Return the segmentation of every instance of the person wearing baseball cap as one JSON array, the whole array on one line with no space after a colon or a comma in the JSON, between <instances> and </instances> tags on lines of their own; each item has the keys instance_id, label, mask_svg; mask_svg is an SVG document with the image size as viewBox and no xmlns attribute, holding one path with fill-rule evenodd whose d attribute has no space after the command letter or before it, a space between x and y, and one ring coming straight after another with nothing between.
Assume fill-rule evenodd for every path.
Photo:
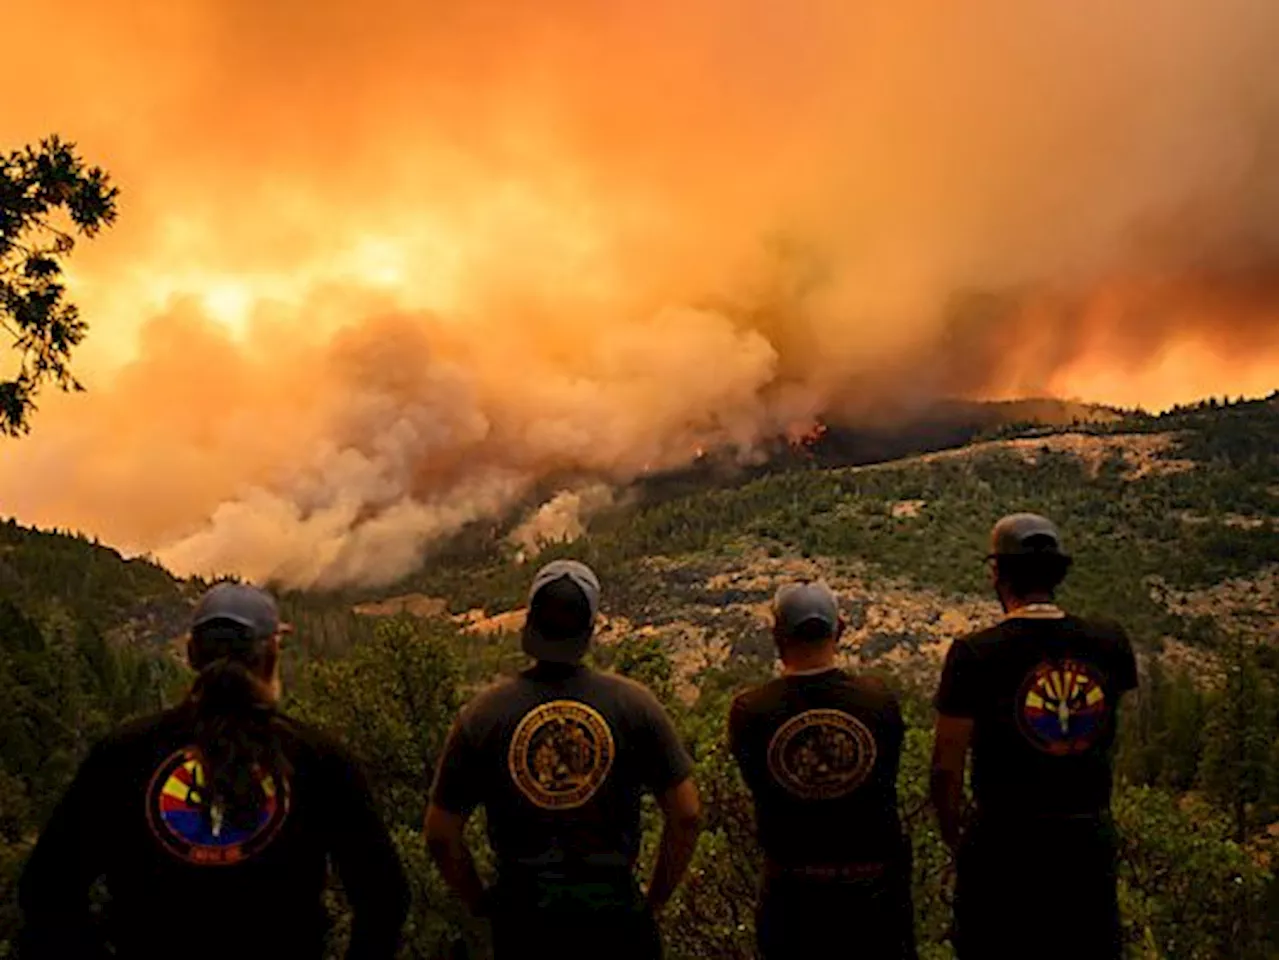
<instances>
[{"instance_id":1,"label":"person wearing baseball cap","mask_svg":"<svg viewBox=\"0 0 1280 960\"><path fill-rule=\"evenodd\" d=\"M194 608L186 651L197 676L186 698L177 707L127 725L93 747L41 835L24 871L18 896L25 919L20 941L23 958L118 957L141 960L180 955L188 960L322 958L327 933L323 900L329 861L336 867L354 915L348 957L391 959L395 954L409 899L407 883L397 854L357 764L336 742L278 711L280 642L288 630L270 593L252 586L224 581L207 590ZM106 931L90 920L88 889L99 876L105 878L110 901Z\"/></svg>"},{"instance_id":2,"label":"person wearing baseball cap","mask_svg":"<svg viewBox=\"0 0 1280 960\"><path fill-rule=\"evenodd\" d=\"M1112 754L1120 696L1137 686L1136 663L1128 637L1118 624L1075 617L1057 605L1054 595L1073 564L1055 524L1041 515L1020 512L1001 518L992 529L989 557L993 588L1005 614L997 624L953 642L947 654L934 703L938 712L931 789L944 840L956 855L957 876L953 944L961 960L1022 957L1033 942L1038 956L1120 958L1122 947L1116 887L1116 837L1110 814ZM1069 936L1044 937L1047 907L1070 914ZM971 753L972 808L965 810L963 782ZM1028 879L1028 857L1053 864Z\"/></svg>"},{"instance_id":3,"label":"person wearing baseball cap","mask_svg":"<svg viewBox=\"0 0 1280 960\"><path fill-rule=\"evenodd\" d=\"M836 666L837 647L844 628L836 597L824 582L799 582L779 587L772 605L773 634L782 668L781 676L736 697L729 715L729 745L754 799L758 837L765 859L755 927L759 951L764 959L852 955L873 960L901 960L916 957L910 887L910 850L898 814L896 783L904 731L899 702L879 679L855 675Z\"/></svg>"},{"instance_id":4,"label":"person wearing baseball cap","mask_svg":"<svg viewBox=\"0 0 1280 960\"><path fill-rule=\"evenodd\" d=\"M587 565L571 560L558 560L544 565L535 576L528 594L529 613L522 630L522 650L540 663L578 664L586 654L599 611L600 585L593 571Z\"/></svg>"},{"instance_id":5,"label":"person wearing baseball cap","mask_svg":"<svg viewBox=\"0 0 1280 960\"><path fill-rule=\"evenodd\" d=\"M662 955L656 916L678 886L692 856L701 820L698 797L691 775L693 764L661 705L648 689L626 678L594 670L584 664L599 612L600 584L592 569L574 560L556 560L539 569L531 585L521 647L536 661L528 670L481 693L462 710L450 733L431 788L425 826L429 848L444 877L474 915L490 921L495 958L555 956L563 960L609 957L613 960L648 960ZM640 801L645 792L654 795L666 821L651 882L642 894L633 872L641 838ZM489 839L498 866L494 887L485 889L464 838L464 826L477 807L485 807Z\"/></svg>"}]
</instances>

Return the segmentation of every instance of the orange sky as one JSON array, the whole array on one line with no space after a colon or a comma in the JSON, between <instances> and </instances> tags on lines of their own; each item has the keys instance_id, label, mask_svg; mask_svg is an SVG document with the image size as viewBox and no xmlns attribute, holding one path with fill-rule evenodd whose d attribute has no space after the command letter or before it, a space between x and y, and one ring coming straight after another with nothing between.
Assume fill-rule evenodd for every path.
<instances>
[{"instance_id":1,"label":"orange sky","mask_svg":"<svg viewBox=\"0 0 1280 960\"><path fill-rule=\"evenodd\" d=\"M76 360L89 394L45 397L31 436L0 449L0 511L30 522L89 530L128 550L151 550L179 571L233 571L305 585L387 581L413 567L423 543L472 519L504 511L555 478L574 489L684 462L700 446L741 448L817 417L876 416L934 395L1055 395L1159 407L1209 394L1262 394L1276 388L1276 9L1250 0L1154 0L1092 8L1043 0L766 3L762 0L459 2L49 2L6 11L12 75L32 79L0 112L0 146L59 132L112 172L122 191L119 225L74 254L71 287L92 329Z\"/></svg>"}]
</instances>

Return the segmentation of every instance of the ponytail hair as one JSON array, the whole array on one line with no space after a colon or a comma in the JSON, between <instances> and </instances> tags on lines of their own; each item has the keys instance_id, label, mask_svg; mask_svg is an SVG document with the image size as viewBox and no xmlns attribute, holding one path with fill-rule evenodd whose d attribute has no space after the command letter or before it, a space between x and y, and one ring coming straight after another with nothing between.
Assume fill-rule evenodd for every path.
<instances>
[{"instance_id":1,"label":"ponytail hair","mask_svg":"<svg viewBox=\"0 0 1280 960\"><path fill-rule=\"evenodd\" d=\"M194 742L206 777L207 810L219 809L223 823L236 828L252 829L262 807L267 776L278 790L289 769L280 741L280 720L274 709L268 685L260 676L274 666L274 651L268 639L254 639L248 629L229 621L215 621L199 626L192 634L192 662L200 671L187 700L194 719Z\"/></svg>"}]
</instances>

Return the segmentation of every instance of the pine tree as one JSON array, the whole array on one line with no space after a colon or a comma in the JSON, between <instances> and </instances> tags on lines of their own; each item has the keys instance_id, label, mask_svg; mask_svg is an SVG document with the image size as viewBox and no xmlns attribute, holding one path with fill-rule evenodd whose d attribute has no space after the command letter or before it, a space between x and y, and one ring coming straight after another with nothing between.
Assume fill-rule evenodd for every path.
<instances>
[{"instance_id":1,"label":"pine tree","mask_svg":"<svg viewBox=\"0 0 1280 960\"><path fill-rule=\"evenodd\" d=\"M1201 782L1207 792L1230 811L1233 820L1235 840L1242 843L1247 837L1251 826L1274 815L1277 781L1277 760L1275 746L1277 704L1275 686L1268 682L1259 665L1260 646L1236 632L1229 638L1226 682L1211 703L1205 733L1205 746L1200 772Z\"/></svg>"}]
</instances>

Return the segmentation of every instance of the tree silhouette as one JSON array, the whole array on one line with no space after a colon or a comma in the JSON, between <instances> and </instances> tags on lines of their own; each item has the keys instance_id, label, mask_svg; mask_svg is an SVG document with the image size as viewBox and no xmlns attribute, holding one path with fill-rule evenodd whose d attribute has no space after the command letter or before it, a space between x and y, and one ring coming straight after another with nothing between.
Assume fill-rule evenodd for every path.
<instances>
[{"instance_id":1,"label":"tree silhouette","mask_svg":"<svg viewBox=\"0 0 1280 960\"><path fill-rule=\"evenodd\" d=\"M118 191L101 168L85 166L72 145L53 136L41 141L38 147L27 146L0 157L0 327L11 337L11 347L17 355L16 372L11 379L0 380L0 434L13 436L27 433L38 390L49 381L66 391L83 389L69 369L71 351L83 338L87 328L75 305L64 300L63 260L74 248L77 236L91 237L115 220Z\"/></svg>"}]
</instances>

